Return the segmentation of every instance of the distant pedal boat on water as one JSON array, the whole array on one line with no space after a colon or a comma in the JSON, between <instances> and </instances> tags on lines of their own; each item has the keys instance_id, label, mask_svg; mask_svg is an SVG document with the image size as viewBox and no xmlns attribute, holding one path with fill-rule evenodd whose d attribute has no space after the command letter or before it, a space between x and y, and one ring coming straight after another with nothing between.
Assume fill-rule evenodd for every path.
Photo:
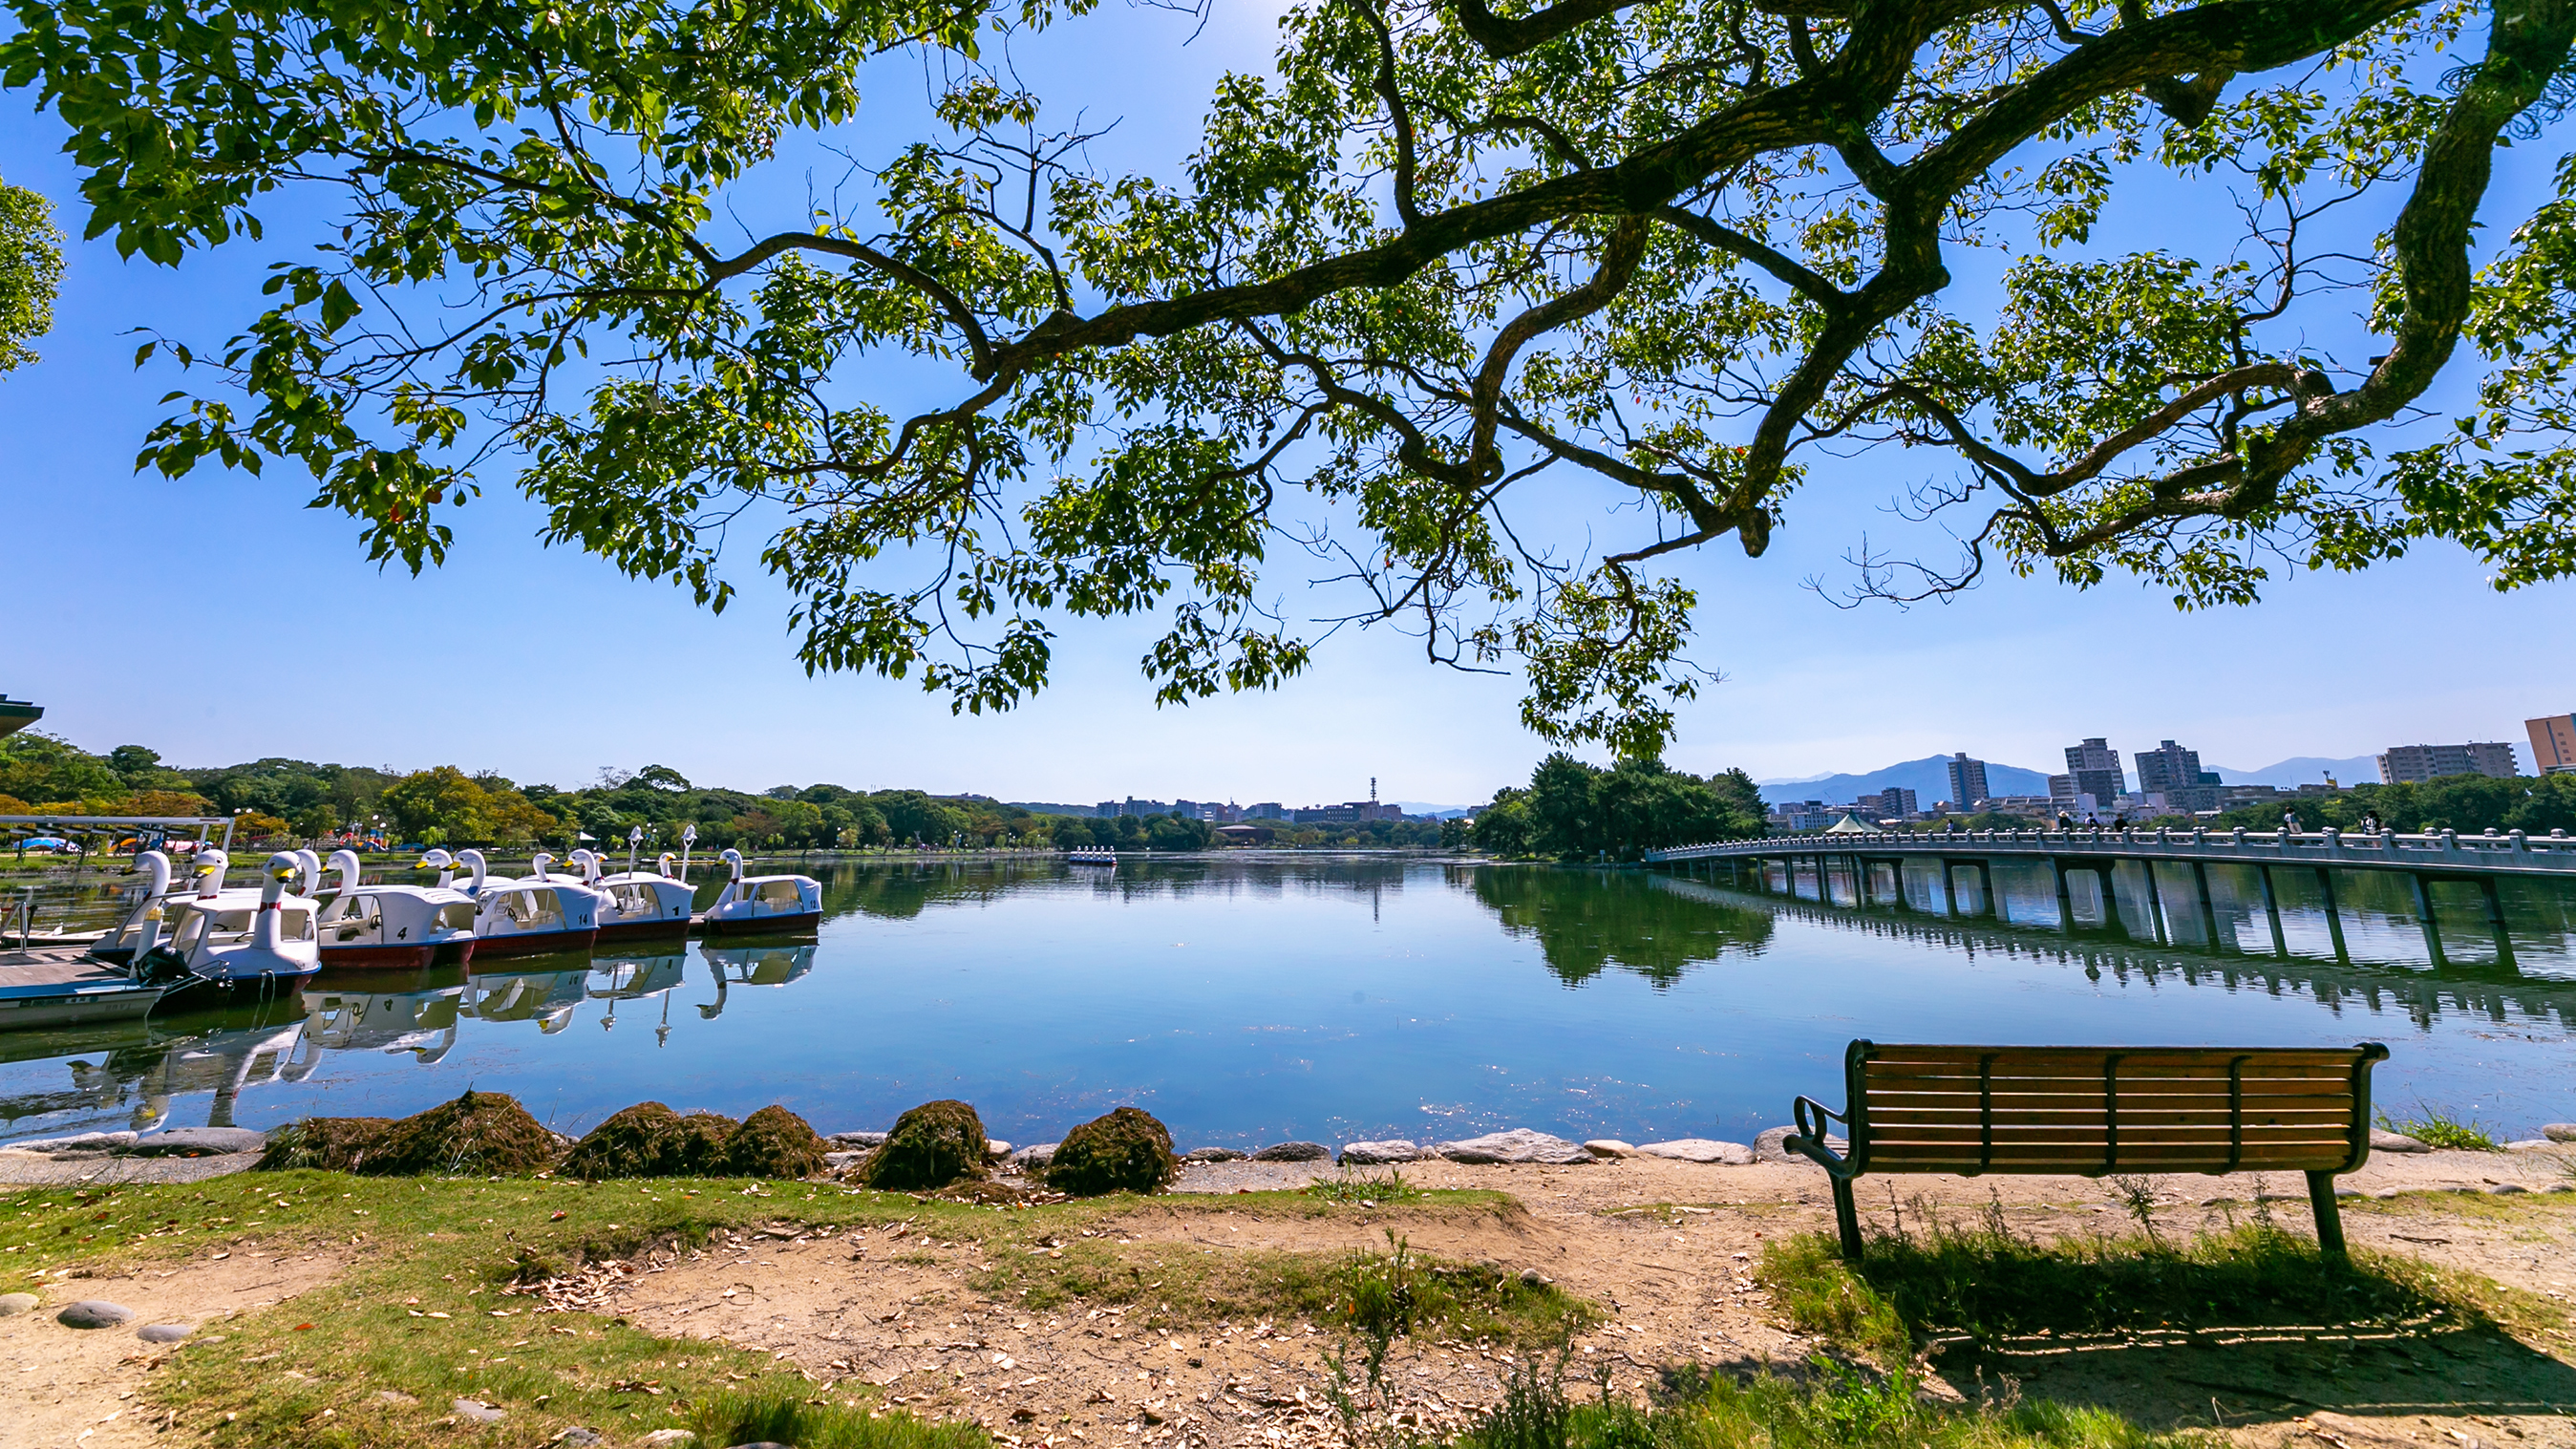
<instances>
[{"instance_id":1,"label":"distant pedal boat on water","mask_svg":"<svg viewBox=\"0 0 2576 1449\"><path fill-rule=\"evenodd\" d=\"M466 849L451 857L444 850L433 850L424 857L424 867L441 869L441 885L450 885L457 866L471 871L470 881L453 886L476 901L474 959L478 962L489 959L587 950L597 937L597 896L574 881L547 879L543 868L553 857L541 853L532 860L533 877L519 880L489 876L486 860L478 850Z\"/></svg>"},{"instance_id":2,"label":"distant pedal boat on water","mask_svg":"<svg viewBox=\"0 0 2576 1449\"><path fill-rule=\"evenodd\" d=\"M595 852L576 848L568 859L581 870L584 884L603 899L598 914L598 940L604 942L659 938L686 938L691 927L694 889L672 875L673 854L660 855L655 872L627 871L603 876L601 860Z\"/></svg>"},{"instance_id":3,"label":"distant pedal boat on water","mask_svg":"<svg viewBox=\"0 0 2576 1449\"><path fill-rule=\"evenodd\" d=\"M799 875L746 876L744 859L738 850L726 849L720 856L733 873L724 891L701 919L706 934L785 933L815 929L821 921L820 884L815 878Z\"/></svg>"}]
</instances>

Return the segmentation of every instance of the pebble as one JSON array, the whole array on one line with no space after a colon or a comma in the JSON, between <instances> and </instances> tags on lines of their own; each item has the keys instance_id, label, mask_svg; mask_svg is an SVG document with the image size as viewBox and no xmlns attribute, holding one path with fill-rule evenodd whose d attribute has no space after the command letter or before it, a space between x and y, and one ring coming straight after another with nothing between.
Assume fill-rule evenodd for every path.
<instances>
[{"instance_id":1,"label":"pebble","mask_svg":"<svg viewBox=\"0 0 2576 1449\"><path fill-rule=\"evenodd\" d=\"M828 1168L838 1169L848 1167L862 1161L872 1154L866 1150L837 1150L824 1153L824 1162Z\"/></svg>"},{"instance_id":2,"label":"pebble","mask_svg":"<svg viewBox=\"0 0 2576 1449\"><path fill-rule=\"evenodd\" d=\"M57 1321L65 1326L77 1329L97 1329L118 1326L129 1321L135 1316L132 1311L120 1305L102 1300L83 1300L70 1305L56 1315Z\"/></svg>"},{"instance_id":3,"label":"pebble","mask_svg":"<svg viewBox=\"0 0 2576 1449\"><path fill-rule=\"evenodd\" d=\"M127 1150L128 1155L194 1157L220 1155L264 1150L268 1134L253 1129L208 1127L173 1129L137 1137Z\"/></svg>"},{"instance_id":4,"label":"pebble","mask_svg":"<svg viewBox=\"0 0 2576 1449\"><path fill-rule=\"evenodd\" d=\"M416 1397L398 1390L387 1389L378 1391L375 1397L379 1402L399 1406L417 1405L419 1401Z\"/></svg>"},{"instance_id":5,"label":"pebble","mask_svg":"<svg viewBox=\"0 0 2576 1449\"><path fill-rule=\"evenodd\" d=\"M477 1400L458 1398L452 1402L452 1410L461 1417L484 1423L494 1423L502 1421L506 1416L506 1411L496 1406Z\"/></svg>"},{"instance_id":6,"label":"pebble","mask_svg":"<svg viewBox=\"0 0 2576 1449\"><path fill-rule=\"evenodd\" d=\"M1527 1128L1517 1128L1465 1140L1441 1144L1436 1149L1439 1155L1453 1161L1474 1164L1527 1164L1572 1165L1594 1162L1594 1156L1577 1143Z\"/></svg>"},{"instance_id":7,"label":"pebble","mask_svg":"<svg viewBox=\"0 0 2576 1449\"><path fill-rule=\"evenodd\" d=\"M2517 1183L2497 1183L2488 1187L2487 1191L2492 1195L2514 1195L2525 1194L2529 1192L2529 1188Z\"/></svg>"},{"instance_id":8,"label":"pebble","mask_svg":"<svg viewBox=\"0 0 2576 1449\"><path fill-rule=\"evenodd\" d=\"M2542 1191L2548 1193L2576 1193L2576 1183L2561 1182L2545 1187Z\"/></svg>"},{"instance_id":9,"label":"pebble","mask_svg":"<svg viewBox=\"0 0 2576 1449\"><path fill-rule=\"evenodd\" d=\"M2552 1142L2576 1144L2576 1123L2554 1123L2545 1125L2540 1129L2543 1138Z\"/></svg>"},{"instance_id":10,"label":"pebble","mask_svg":"<svg viewBox=\"0 0 2576 1449\"><path fill-rule=\"evenodd\" d=\"M86 1133L53 1138L29 1140L7 1144L10 1150L34 1152L103 1152L126 1146L135 1142L138 1134L132 1131L107 1131Z\"/></svg>"},{"instance_id":11,"label":"pebble","mask_svg":"<svg viewBox=\"0 0 2576 1449\"><path fill-rule=\"evenodd\" d=\"M1042 1143L1022 1147L1011 1155L1010 1161L1024 1169L1043 1169L1049 1166L1060 1143Z\"/></svg>"},{"instance_id":12,"label":"pebble","mask_svg":"<svg viewBox=\"0 0 2576 1449\"><path fill-rule=\"evenodd\" d=\"M590 1449L604 1442L604 1436L597 1430L583 1426L572 1426L560 1431L551 1442L573 1446L577 1449Z\"/></svg>"},{"instance_id":13,"label":"pebble","mask_svg":"<svg viewBox=\"0 0 2576 1449\"><path fill-rule=\"evenodd\" d=\"M1430 1154L1418 1144L1409 1140L1395 1139L1344 1144L1338 1158L1340 1164L1346 1166L1367 1166L1401 1164L1420 1160Z\"/></svg>"},{"instance_id":14,"label":"pebble","mask_svg":"<svg viewBox=\"0 0 2576 1449\"><path fill-rule=\"evenodd\" d=\"M873 1149L883 1145L889 1134L881 1131L856 1131L830 1134L823 1139L838 1149Z\"/></svg>"},{"instance_id":15,"label":"pebble","mask_svg":"<svg viewBox=\"0 0 2576 1449\"><path fill-rule=\"evenodd\" d=\"M1196 1163L1220 1163L1244 1160L1247 1154L1235 1149L1211 1146L1194 1149L1183 1155L1181 1160Z\"/></svg>"},{"instance_id":16,"label":"pebble","mask_svg":"<svg viewBox=\"0 0 2576 1449\"><path fill-rule=\"evenodd\" d=\"M1618 1159L1636 1156L1639 1150L1630 1143L1614 1139L1595 1139L1582 1143L1586 1151L1599 1158L1606 1159Z\"/></svg>"},{"instance_id":17,"label":"pebble","mask_svg":"<svg viewBox=\"0 0 2576 1449\"><path fill-rule=\"evenodd\" d=\"M41 1301L36 1295L22 1292L0 1294L0 1318L15 1316L32 1310L40 1305Z\"/></svg>"},{"instance_id":18,"label":"pebble","mask_svg":"<svg viewBox=\"0 0 2576 1449\"><path fill-rule=\"evenodd\" d=\"M147 1325L137 1331L137 1337L142 1341L154 1343L173 1343L187 1338L194 1331L189 1325L168 1323Z\"/></svg>"},{"instance_id":19,"label":"pebble","mask_svg":"<svg viewBox=\"0 0 2576 1449\"><path fill-rule=\"evenodd\" d=\"M1635 1149L1637 1153L1648 1156L1705 1164L1742 1166L1754 1164L1756 1159L1752 1148L1743 1144L1696 1138L1648 1144Z\"/></svg>"},{"instance_id":20,"label":"pebble","mask_svg":"<svg viewBox=\"0 0 2576 1449\"><path fill-rule=\"evenodd\" d=\"M666 1428L652 1431L641 1436L639 1443L652 1446L675 1446L695 1441L696 1435L691 1431L673 1428Z\"/></svg>"},{"instance_id":21,"label":"pebble","mask_svg":"<svg viewBox=\"0 0 2576 1449\"><path fill-rule=\"evenodd\" d=\"M2370 1130L2370 1147L2372 1151L2409 1154L2429 1153L2432 1149L2425 1143L2408 1135L2384 1129L2374 1128Z\"/></svg>"},{"instance_id":22,"label":"pebble","mask_svg":"<svg viewBox=\"0 0 2576 1449\"><path fill-rule=\"evenodd\" d=\"M2546 1138L2512 1140L2503 1144L2504 1150L2518 1152L2553 1149L2563 1145Z\"/></svg>"},{"instance_id":23,"label":"pebble","mask_svg":"<svg viewBox=\"0 0 2576 1449\"><path fill-rule=\"evenodd\" d=\"M1329 1160L1333 1155L1332 1150L1323 1144L1311 1142L1285 1142L1264 1147L1251 1154L1251 1160L1263 1162L1301 1162Z\"/></svg>"},{"instance_id":24,"label":"pebble","mask_svg":"<svg viewBox=\"0 0 2576 1449\"><path fill-rule=\"evenodd\" d=\"M987 1139L985 1150L988 1160L1008 1159L1012 1152L1012 1144L1006 1141L997 1139Z\"/></svg>"}]
</instances>

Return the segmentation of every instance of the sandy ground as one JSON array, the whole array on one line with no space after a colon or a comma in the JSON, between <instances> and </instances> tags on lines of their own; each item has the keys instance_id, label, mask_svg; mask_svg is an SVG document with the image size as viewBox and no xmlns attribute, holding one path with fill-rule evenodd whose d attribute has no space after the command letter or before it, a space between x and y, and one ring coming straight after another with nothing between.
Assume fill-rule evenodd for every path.
<instances>
[{"instance_id":1,"label":"sandy ground","mask_svg":"<svg viewBox=\"0 0 2576 1449\"><path fill-rule=\"evenodd\" d=\"M672 1337L716 1339L773 1353L827 1386L863 1380L923 1412L972 1417L1011 1442L1060 1446L1179 1443L1239 1446L1339 1442L1323 1355L1342 1345L1305 1322L1237 1322L1148 1334L1115 1310L1030 1314L970 1290L982 1252L899 1227L821 1237L785 1222L774 1231L598 1273L603 1307ZM1578 1342L1576 1375L1635 1396L1668 1364L1796 1368L1817 1348L1783 1326L1747 1272L1766 1241L1830 1222L1824 1176L1804 1166L1707 1167L1638 1159L1571 1168L1416 1165L1404 1175L1421 1186L1503 1188L1526 1212L1490 1215L1349 1209L1323 1219L1258 1210L1183 1213L1152 1203L1096 1227L1114 1242L1202 1250L1379 1248L1390 1225L1424 1253L1540 1274L1606 1309L1612 1320ZM2558 1342L2554 1359L2491 1330L2412 1339L2270 1329L2146 1343L2012 1345L2001 1368L1944 1372L1935 1391L1970 1397L2021 1392L2114 1407L2158 1426L2222 1426L2251 1447L2288 1442L2576 1446L2576 1339ZM2557 1194L2510 1220L2467 1218L2433 1204L2345 1215L2351 1241L2465 1267L2547 1296L2576 1294L2576 1195ZM1964 1214L1999 1196L2016 1227L2044 1236L2130 1227L2104 1184L2079 1178L1918 1179L1864 1181L1865 1212L1876 1223L1929 1202ZM1436 1430L1495 1402L1514 1359L1505 1347L1417 1339L1400 1342L1387 1371L1400 1411ZM2567 1178L2565 1160L2536 1154L2383 1157L2347 1183L2364 1193L2519 1182L2539 1190ZM2281 1196L2284 1221L2306 1223L2302 1181L2158 1178L2161 1225L2175 1232L2250 1214L2255 1193ZM1207 1192L1294 1184L1311 1170L1251 1164L1193 1171L1181 1186Z\"/></svg>"},{"instance_id":2,"label":"sandy ground","mask_svg":"<svg viewBox=\"0 0 2576 1449\"><path fill-rule=\"evenodd\" d=\"M864 1382L926 1415L972 1417L1012 1444L1070 1449L1339 1444L1324 1355L1345 1345L1309 1322L1224 1322L1151 1333L1114 1308L1031 1313L973 1291L984 1252L901 1226L823 1234L808 1222L784 1222L697 1250L589 1266L564 1299L669 1336L761 1348L812 1377L819 1397ZM1150 1200L1089 1230L1132 1251L1380 1250L1391 1226L1423 1253L1544 1276L1609 1315L1576 1345L1575 1376L1636 1396L1669 1364L1796 1369L1818 1346L1788 1330L1748 1274L1766 1242L1831 1222L1825 1176L1804 1164L1718 1167L1636 1159L1564 1168L1412 1164L1403 1175L1418 1186L1501 1189L1518 1211L1345 1207L1319 1217L1245 1205L1208 1213ZM2292 1326L2149 1341L2015 1343L1983 1369L1941 1362L1934 1391L1962 1397L2023 1393L2115 1407L2153 1426L2220 1426L2248 1449L2576 1446L2576 1335L2529 1346L2491 1329L2404 1338ZM248 1250L123 1276L47 1282L44 1309L0 1321L0 1449L112 1449L154 1440L154 1421L126 1410L142 1371L162 1354L121 1328L76 1334L51 1316L75 1298L108 1298L138 1311L136 1321L203 1324L313 1288L339 1267L329 1253L264 1256ZM2345 1185L2364 1194L2521 1185L2533 1191L2508 1214L2462 1211L2442 1196L2345 1214L2353 1243L2455 1265L2564 1302L2576 1293L2576 1194L2543 1191L2570 1178L2572 1153L2380 1155ZM2129 1227L2109 1184L2078 1178L1864 1179L1865 1216L1982 1210L1993 1193L2017 1228L2043 1237ZM1393 1411L1436 1433L1496 1401L1515 1360L1508 1346L1401 1339L1386 1366ZM2175 1233L2246 1216L2259 1192L2293 1228L2307 1224L2303 1185L2296 1177L2157 1178L2159 1225ZM1180 1186L1200 1194L1303 1185L1315 1167L1247 1163L1190 1169Z\"/></svg>"},{"instance_id":3,"label":"sandy ground","mask_svg":"<svg viewBox=\"0 0 2576 1449\"><path fill-rule=\"evenodd\" d=\"M216 1339L226 1318L298 1296L330 1280L345 1260L324 1252L247 1250L217 1250L177 1265L158 1265L96 1278L71 1274L44 1283L41 1308L0 1319L0 1406L0 1449L126 1449L159 1442L165 1418L137 1401L144 1377L177 1346L149 1344L135 1337L142 1325L177 1323L194 1327L201 1342ZM135 1311L134 1319L120 1327L73 1331L54 1317L65 1305L82 1300L105 1300Z\"/></svg>"}]
</instances>

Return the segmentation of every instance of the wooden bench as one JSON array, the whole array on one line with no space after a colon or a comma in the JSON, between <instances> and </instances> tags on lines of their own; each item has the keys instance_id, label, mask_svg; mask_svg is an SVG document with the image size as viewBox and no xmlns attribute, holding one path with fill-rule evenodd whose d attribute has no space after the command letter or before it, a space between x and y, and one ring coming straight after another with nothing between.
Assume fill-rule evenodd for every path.
<instances>
[{"instance_id":1,"label":"wooden bench","mask_svg":"<svg viewBox=\"0 0 2576 1449\"><path fill-rule=\"evenodd\" d=\"M2304 1171L2321 1251L2344 1253L2333 1178L2362 1166L2369 1151L2369 1069L2389 1054L2378 1042L2343 1048L2182 1048L1883 1045L1862 1038L1846 1049L1847 1111L1839 1114L1803 1095L1794 1102L1797 1130L1783 1145L1818 1162L1831 1174L1842 1251L1850 1259L1863 1252L1852 1184L1863 1173L2053 1174ZM1839 1124L1848 1147L1840 1156L1828 1147L1827 1123Z\"/></svg>"}]
</instances>

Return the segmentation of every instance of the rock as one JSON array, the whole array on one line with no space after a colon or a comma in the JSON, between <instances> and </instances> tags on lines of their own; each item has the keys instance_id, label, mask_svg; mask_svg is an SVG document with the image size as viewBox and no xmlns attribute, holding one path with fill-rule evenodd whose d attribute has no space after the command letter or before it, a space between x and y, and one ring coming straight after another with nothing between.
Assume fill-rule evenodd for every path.
<instances>
[{"instance_id":1,"label":"rock","mask_svg":"<svg viewBox=\"0 0 2576 1449\"><path fill-rule=\"evenodd\" d=\"M646 1445L656 1446L674 1446L693 1442L697 1436L691 1431L673 1428L652 1431L641 1436L639 1442Z\"/></svg>"},{"instance_id":2,"label":"rock","mask_svg":"<svg viewBox=\"0 0 2576 1449\"><path fill-rule=\"evenodd\" d=\"M148 1325L138 1330L136 1337L143 1341L154 1343L172 1343L186 1339L194 1331L189 1325L164 1323Z\"/></svg>"},{"instance_id":3,"label":"rock","mask_svg":"<svg viewBox=\"0 0 2576 1449\"><path fill-rule=\"evenodd\" d=\"M1752 1150L1757 1162L1818 1166L1810 1158L1788 1151L1784 1145L1785 1139L1796 1132L1796 1128L1783 1126L1767 1129L1756 1137ZM1828 1149L1838 1154L1848 1151L1848 1142L1844 1139L1828 1135L1826 1143Z\"/></svg>"},{"instance_id":4,"label":"rock","mask_svg":"<svg viewBox=\"0 0 2576 1449\"><path fill-rule=\"evenodd\" d=\"M2561 1145L2545 1138L2508 1141L2502 1145L2504 1150L2517 1152L2553 1149Z\"/></svg>"},{"instance_id":5,"label":"rock","mask_svg":"<svg viewBox=\"0 0 2576 1449\"><path fill-rule=\"evenodd\" d=\"M1246 1154L1239 1150L1221 1147L1201 1147L1183 1155L1182 1161L1196 1163L1218 1163L1245 1160Z\"/></svg>"},{"instance_id":6,"label":"rock","mask_svg":"<svg viewBox=\"0 0 2576 1449\"><path fill-rule=\"evenodd\" d=\"M1423 1147L1409 1140L1398 1139L1344 1144L1338 1157L1339 1164L1345 1166L1369 1166L1398 1164L1416 1161L1430 1155Z\"/></svg>"},{"instance_id":7,"label":"rock","mask_svg":"<svg viewBox=\"0 0 2576 1449\"><path fill-rule=\"evenodd\" d=\"M1058 1147L1058 1142L1026 1145L1012 1153L1009 1161L1023 1172L1042 1171L1049 1166Z\"/></svg>"},{"instance_id":8,"label":"rock","mask_svg":"<svg viewBox=\"0 0 2576 1449\"><path fill-rule=\"evenodd\" d=\"M102 1300L83 1300L70 1305L56 1315L58 1322L75 1329L98 1329L119 1326L129 1321L135 1316L132 1311L120 1305Z\"/></svg>"},{"instance_id":9,"label":"rock","mask_svg":"<svg viewBox=\"0 0 2576 1449\"><path fill-rule=\"evenodd\" d=\"M253 1129L208 1127L173 1129L137 1137L128 1151L128 1155L195 1157L264 1151L269 1135Z\"/></svg>"},{"instance_id":10,"label":"rock","mask_svg":"<svg viewBox=\"0 0 2576 1449\"><path fill-rule=\"evenodd\" d=\"M2493 1195L2518 1195L2528 1193L2529 1188L2517 1183L2497 1183L2489 1186L2486 1190Z\"/></svg>"},{"instance_id":11,"label":"rock","mask_svg":"<svg viewBox=\"0 0 2576 1449\"><path fill-rule=\"evenodd\" d=\"M1466 1140L1441 1144L1436 1150L1444 1159L1471 1164L1528 1164L1569 1165L1591 1163L1595 1158L1578 1143L1525 1128L1517 1128Z\"/></svg>"},{"instance_id":12,"label":"rock","mask_svg":"<svg viewBox=\"0 0 2576 1449\"><path fill-rule=\"evenodd\" d=\"M1637 1153L1648 1156L1705 1164L1728 1165L1752 1165L1756 1159L1752 1148L1742 1144L1706 1139L1691 1138L1644 1145L1635 1149Z\"/></svg>"},{"instance_id":13,"label":"rock","mask_svg":"<svg viewBox=\"0 0 2576 1449\"><path fill-rule=\"evenodd\" d=\"M1639 1149L1629 1143L1614 1139L1595 1139L1582 1144L1586 1151L1598 1158L1607 1159L1629 1158L1638 1155Z\"/></svg>"},{"instance_id":14,"label":"rock","mask_svg":"<svg viewBox=\"0 0 2576 1449\"><path fill-rule=\"evenodd\" d=\"M50 1153L65 1152L103 1152L125 1147L135 1142L138 1134L132 1131L104 1131L79 1134L54 1138L29 1140L8 1144L9 1150Z\"/></svg>"},{"instance_id":15,"label":"rock","mask_svg":"<svg viewBox=\"0 0 2576 1449\"><path fill-rule=\"evenodd\" d=\"M2371 1151L2407 1154L2429 1153L2432 1149L2428 1145L2408 1135L2374 1127L2370 1133L2370 1147Z\"/></svg>"},{"instance_id":16,"label":"rock","mask_svg":"<svg viewBox=\"0 0 2576 1449\"><path fill-rule=\"evenodd\" d=\"M576 1449L590 1449L604 1442L604 1436L597 1430L583 1426L570 1426L558 1432L551 1442L572 1446Z\"/></svg>"},{"instance_id":17,"label":"rock","mask_svg":"<svg viewBox=\"0 0 2576 1449\"><path fill-rule=\"evenodd\" d=\"M823 1159L827 1168L834 1169L845 1168L862 1161L870 1154L864 1150L826 1151Z\"/></svg>"},{"instance_id":18,"label":"rock","mask_svg":"<svg viewBox=\"0 0 2576 1449\"><path fill-rule=\"evenodd\" d=\"M1542 1274L1535 1267L1523 1269L1518 1277L1524 1286L1535 1288L1547 1286L1551 1281Z\"/></svg>"},{"instance_id":19,"label":"rock","mask_svg":"<svg viewBox=\"0 0 2576 1449\"><path fill-rule=\"evenodd\" d=\"M2576 1183L2559 1182L2542 1189L2543 1192L2555 1194L2560 1193L2576 1193Z\"/></svg>"},{"instance_id":20,"label":"rock","mask_svg":"<svg viewBox=\"0 0 2576 1449\"><path fill-rule=\"evenodd\" d=\"M2560 1143L2576 1143L2576 1123L2554 1123L2544 1125L2541 1129L2542 1136L2548 1140Z\"/></svg>"},{"instance_id":21,"label":"rock","mask_svg":"<svg viewBox=\"0 0 2576 1449\"><path fill-rule=\"evenodd\" d=\"M401 1406L417 1405L420 1401L416 1397L398 1390L386 1389L378 1392L375 1396L376 1400L390 1405Z\"/></svg>"},{"instance_id":22,"label":"rock","mask_svg":"<svg viewBox=\"0 0 2576 1449\"><path fill-rule=\"evenodd\" d=\"M1264 1147L1250 1154L1251 1160L1263 1162L1300 1162L1329 1160L1333 1155L1331 1149L1320 1143L1306 1142L1285 1142Z\"/></svg>"},{"instance_id":23,"label":"rock","mask_svg":"<svg viewBox=\"0 0 2576 1449\"><path fill-rule=\"evenodd\" d=\"M494 1405L472 1399L458 1398L452 1402L452 1411L460 1417L482 1423L497 1423L506 1418L506 1411Z\"/></svg>"},{"instance_id":24,"label":"rock","mask_svg":"<svg viewBox=\"0 0 2576 1449\"><path fill-rule=\"evenodd\" d=\"M884 1132L854 1131L828 1134L823 1139L837 1150L869 1150L881 1146L889 1135ZM658 1432L687 1433L675 1430Z\"/></svg>"},{"instance_id":25,"label":"rock","mask_svg":"<svg viewBox=\"0 0 2576 1449\"><path fill-rule=\"evenodd\" d=\"M0 1318L10 1317L30 1311L39 1306L42 1301L35 1295L22 1292L0 1294Z\"/></svg>"},{"instance_id":26,"label":"rock","mask_svg":"<svg viewBox=\"0 0 2576 1449\"><path fill-rule=\"evenodd\" d=\"M1006 1140L988 1139L985 1145L985 1152L988 1160L1005 1160L1010 1156L1014 1146Z\"/></svg>"}]
</instances>

